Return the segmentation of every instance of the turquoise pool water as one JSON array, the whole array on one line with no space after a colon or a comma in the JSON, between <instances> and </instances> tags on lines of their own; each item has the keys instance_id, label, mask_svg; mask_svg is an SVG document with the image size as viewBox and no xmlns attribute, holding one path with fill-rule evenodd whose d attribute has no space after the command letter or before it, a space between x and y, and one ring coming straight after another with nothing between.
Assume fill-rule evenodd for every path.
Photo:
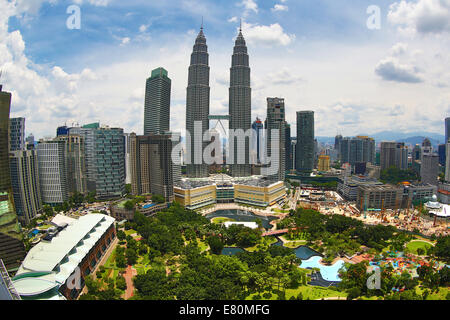
<instances>
[{"instance_id":1,"label":"turquoise pool water","mask_svg":"<svg viewBox=\"0 0 450 320\"><path fill-rule=\"evenodd\" d=\"M324 280L331 281L341 281L338 274L339 270L340 269L344 266L345 262L342 260L340 260L333 265L331 266L324 266L319 263L319 261L323 258L319 256L314 256L307 260L303 260L301 264L301 268L319 268L322 276Z\"/></svg>"}]
</instances>

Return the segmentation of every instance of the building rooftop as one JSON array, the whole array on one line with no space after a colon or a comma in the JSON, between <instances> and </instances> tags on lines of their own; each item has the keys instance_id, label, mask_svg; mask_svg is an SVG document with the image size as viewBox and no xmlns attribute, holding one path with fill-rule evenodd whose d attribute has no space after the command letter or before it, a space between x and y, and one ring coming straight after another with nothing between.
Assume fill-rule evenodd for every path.
<instances>
[{"instance_id":1,"label":"building rooftop","mask_svg":"<svg viewBox=\"0 0 450 320\"><path fill-rule=\"evenodd\" d=\"M42 241L30 250L19 269L16 275L32 272L40 272L47 271L55 273L56 279L59 283L64 283L98 240L114 222L114 218L101 214L89 214L72 222L63 230L57 234L49 241Z\"/></svg>"},{"instance_id":2,"label":"building rooftop","mask_svg":"<svg viewBox=\"0 0 450 320\"><path fill-rule=\"evenodd\" d=\"M174 184L177 188L178 187L185 189L193 189L208 186L214 185L219 186L228 185L226 186L240 185L260 187L268 187L275 184L279 183L279 181L268 180L268 179L262 176L238 177L234 178L228 175L224 174L211 175L211 176L207 178L186 178Z\"/></svg>"}]
</instances>

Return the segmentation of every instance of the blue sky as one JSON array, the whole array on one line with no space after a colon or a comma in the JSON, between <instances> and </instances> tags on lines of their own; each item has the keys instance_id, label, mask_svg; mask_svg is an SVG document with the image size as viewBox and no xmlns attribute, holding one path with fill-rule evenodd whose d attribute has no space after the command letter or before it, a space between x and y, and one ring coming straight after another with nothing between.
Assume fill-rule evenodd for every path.
<instances>
[{"instance_id":1,"label":"blue sky","mask_svg":"<svg viewBox=\"0 0 450 320\"><path fill-rule=\"evenodd\" d=\"M228 78L233 42L241 17L243 21L243 32L248 44L252 71L252 117L265 117L266 97L280 96L286 99L288 118L295 133L295 111L316 110L316 134L332 136L336 134L353 135L390 130L409 132L424 131L444 133L443 119L450 114L450 22L450 0L375 1L381 12L381 30L369 30L365 24L369 16L365 11L374 1L290 0L175 0L159 1L131 0L127 1L111 0L0 0L0 10L7 13L0 21L0 57L0 68L5 70L5 90L13 92L12 116L26 116L28 133L32 132L38 137L54 134L57 125L98 121L142 134L145 79L155 67L166 67L173 82L171 114L173 131L184 129L187 71L191 50L203 16L211 66L211 113L226 113L228 105ZM66 29L67 6L77 3L81 10L81 30Z\"/></svg>"}]
</instances>

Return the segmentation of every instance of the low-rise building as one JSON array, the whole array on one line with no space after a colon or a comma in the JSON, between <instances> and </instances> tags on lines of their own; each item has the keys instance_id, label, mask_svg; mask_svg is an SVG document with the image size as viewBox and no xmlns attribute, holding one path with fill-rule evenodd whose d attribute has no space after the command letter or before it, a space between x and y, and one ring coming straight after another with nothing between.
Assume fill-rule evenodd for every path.
<instances>
[{"instance_id":1,"label":"low-rise building","mask_svg":"<svg viewBox=\"0 0 450 320\"><path fill-rule=\"evenodd\" d=\"M352 176L350 177L345 177L338 182L338 186L337 190L340 195L345 199L349 201L356 201L358 196L358 190L359 186L379 186L384 184L375 179L362 176Z\"/></svg>"},{"instance_id":2,"label":"low-rise building","mask_svg":"<svg viewBox=\"0 0 450 320\"><path fill-rule=\"evenodd\" d=\"M283 181L279 181L275 182L260 176L256 176L240 178L232 178L226 175L221 174L201 179L184 179L175 184L174 191L175 201L189 209L196 209L211 205L218 203L239 203L261 207L265 207L272 205L286 197L286 189Z\"/></svg>"},{"instance_id":3,"label":"low-rise building","mask_svg":"<svg viewBox=\"0 0 450 320\"><path fill-rule=\"evenodd\" d=\"M358 186L357 206L359 210L376 209L400 209L402 205L403 193L403 188L395 186L388 185L384 185L364 186Z\"/></svg>"},{"instance_id":4,"label":"low-rise building","mask_svg":"<svg viewBox=\"0 0 450 320\"><path fill-rule=\"evenodd\" d=\"M63 226L59 226L50 232L36 245L28 253L12 281L17 292L22 299L33 300L54 300L77 299L84 286L84 278L93 272L116 237L115 219L102 214L89 214Z\"/></svg>"}]
</instances>

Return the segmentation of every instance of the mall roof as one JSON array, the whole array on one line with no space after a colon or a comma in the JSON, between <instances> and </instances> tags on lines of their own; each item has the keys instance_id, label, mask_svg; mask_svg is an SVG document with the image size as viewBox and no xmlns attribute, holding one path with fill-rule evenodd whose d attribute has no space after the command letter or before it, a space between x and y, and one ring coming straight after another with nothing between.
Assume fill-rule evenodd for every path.
<instances>
[{"instance_id":1,"label":"mall roof","mask_svg":"<svg viewBox=\"0 0 450 320\"><path fill-rule=\"evenodd\" d=\"M53 271L59 265L62 271L64 266L72 271L89 251L96 242L113 223L116 219L102 214L88 214L71 223L68 227L57 234L50 242L42 241L30 250L22 264L17 274L20 274L29 271ZM70 254L73 249L76 249L73 255ZM64 262L64 258L70 258Z\"/></svg>"},{"instance_id":2,"label":"mall roof","mask_svg":"<svg viewBox=\"0 0 450 320\"><path fill-rule=\"evenodd\" d=\"M175 183L175 186L180 188L187 189L193 189L208 186L215 185L219 186L224 184L231 185L240 185L262 187L268 187L275 184L281 182L267 179L262 176L238 177L234 178L230 176L223 174L219 174L213 175L207 178L187 178L182 180Z\"/></svg>"}]
</instances>

